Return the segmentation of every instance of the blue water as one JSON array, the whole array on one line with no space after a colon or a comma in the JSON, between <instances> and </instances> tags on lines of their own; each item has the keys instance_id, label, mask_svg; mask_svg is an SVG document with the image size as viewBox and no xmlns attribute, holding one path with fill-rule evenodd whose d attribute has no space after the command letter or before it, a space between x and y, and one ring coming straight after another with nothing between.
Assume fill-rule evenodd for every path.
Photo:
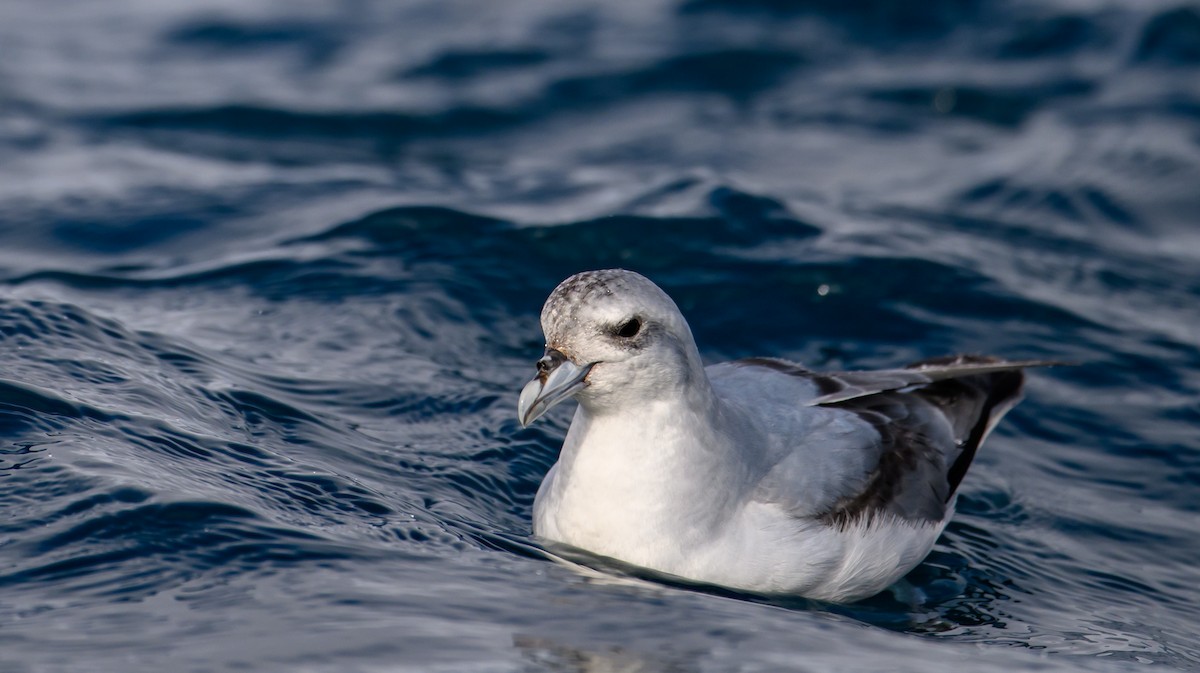
<instances>
[{"instance_id":1,"label":"blue water","mask_svg":"<svg viewBox=\"0 0 1200 673\"><path fill-rule=\"evenodd\" d=\"M1176 2L704 0L574 2L314 1L5 0L0 13L0 671L1054 671L1200 668L1200 433L1200 5ZM787 356L817 368L877 368L956 351L1073 360L1082 366L1033 372L1026 401L1005 419L966 478L958 516L905 590L850 606L777 601L585 574L546 559L528 533L532 498L562 439L571 411L559 408L528 431L515 422L516 397L542 347L537 312L553 285L573 272L615 265L645 272L679 301L708 360L761 355Z\"/></svg>"}]
</instances>

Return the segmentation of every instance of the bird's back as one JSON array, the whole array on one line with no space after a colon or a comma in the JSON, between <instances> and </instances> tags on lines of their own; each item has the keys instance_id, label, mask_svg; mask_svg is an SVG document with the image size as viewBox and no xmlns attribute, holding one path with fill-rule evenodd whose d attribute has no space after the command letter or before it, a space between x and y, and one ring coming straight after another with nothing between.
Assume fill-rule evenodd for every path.
<instances>
[{"instance_id":1,"label":"bird's back","mask_svg":"<svg viewBox=\"0 0 1200 673\"><path fill-rule=\"evenodd\" d=\"M757 418L756 423L769 431L766 470L756 498L779 505L795 516L815 517L844 528L860 519L885 516L918 523L941 522L976 452L995 423L1020 397L1024 375L1019 367L974 373L973 367L999 364L999 360L974 356L957 356L916 362L905 368L914 373L958 368L959 373L927 382L906 384L904 371L817 373L781 360L751 359L709 367L709 376L718 395ZM857 393L848 399L820 404L813 403L853 387Z\"/></svg>"}]
</instances>

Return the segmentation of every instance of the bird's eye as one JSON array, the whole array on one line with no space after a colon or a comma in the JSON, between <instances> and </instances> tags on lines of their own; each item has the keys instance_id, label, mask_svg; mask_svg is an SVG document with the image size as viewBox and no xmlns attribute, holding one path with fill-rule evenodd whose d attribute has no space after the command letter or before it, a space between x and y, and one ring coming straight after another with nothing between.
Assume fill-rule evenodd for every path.
<instances>
[{"instance_id":1,"label":"bird's eye","mask_svg":"<svg viewBox=\"0 0 1200 673\"><path fill-rule=\"evenodd\" d=\"M642 322L637 318L632 318L617 327L616 335L622 338L632 338L638 334L642 326Z\"/></svg>"}]
</instances>

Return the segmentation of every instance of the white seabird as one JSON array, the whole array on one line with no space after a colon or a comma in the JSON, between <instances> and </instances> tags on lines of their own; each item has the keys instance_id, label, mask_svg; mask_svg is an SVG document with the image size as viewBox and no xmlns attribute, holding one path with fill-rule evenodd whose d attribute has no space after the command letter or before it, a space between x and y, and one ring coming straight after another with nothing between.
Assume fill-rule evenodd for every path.
<instances>
[{"instance_id":1,"label":"white seabird","mask_svg":"<svg viewBox=\"0 0 1200 673\"><path fill-rule=\"evenodd\" d=\"M1024 367L1055 363L966 356L930 359L893 370L817 373L780 359L754 358L704 367L687 323L672 299L646 277L622 269L579 273L562 282L550 295L540 315L547 346L536 377L521 391L517 414L523 427L570 396L580 402L558 460L542 482L534 502L533 529L538 536L679 577L756 593L799 595L826 601L854 601L883 591L924 559L953 514L957 489L980 444L1003 415L1020 399Z\"/></svg>"}]
</instances>

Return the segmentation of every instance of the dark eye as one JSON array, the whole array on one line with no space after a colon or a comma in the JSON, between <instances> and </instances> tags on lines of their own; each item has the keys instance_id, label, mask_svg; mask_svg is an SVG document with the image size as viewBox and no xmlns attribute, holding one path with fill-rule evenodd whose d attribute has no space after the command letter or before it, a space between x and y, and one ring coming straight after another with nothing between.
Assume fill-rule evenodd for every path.
<instances>
[{"instance_id":1,"label":"dark eye","mask_svg":"<svg viewBox=\"0 0 1200 673\"><path fill-rule=\"evenodd\" d=\"M637 318L633 318L618 326L616 333L620 338L632 338L638 334L642 326L642 322Z\"/></svg>"}]
</instances>

